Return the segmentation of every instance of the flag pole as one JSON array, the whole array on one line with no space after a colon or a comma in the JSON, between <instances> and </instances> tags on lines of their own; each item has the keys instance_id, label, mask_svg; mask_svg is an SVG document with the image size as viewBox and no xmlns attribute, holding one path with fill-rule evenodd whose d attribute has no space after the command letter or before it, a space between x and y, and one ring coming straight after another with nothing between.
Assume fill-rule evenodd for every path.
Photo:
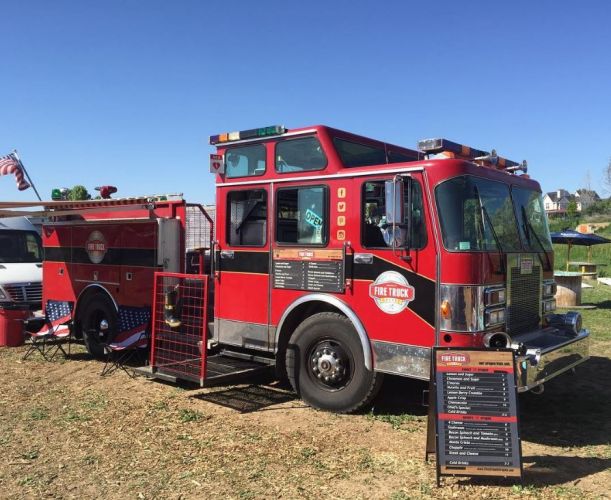
<instances>
[{"instance_id":1,"label":"flag pole","mask_svg":"<svg viewBox=\"0 0 611 500\"><path fill-rule=\"evenodd\" d=\"M16 148L12 153L19 164L35 193L38 198L39 201L43 201L42 200L37 190L26 169L18 155Z\"/></svg>"}]
</instances>

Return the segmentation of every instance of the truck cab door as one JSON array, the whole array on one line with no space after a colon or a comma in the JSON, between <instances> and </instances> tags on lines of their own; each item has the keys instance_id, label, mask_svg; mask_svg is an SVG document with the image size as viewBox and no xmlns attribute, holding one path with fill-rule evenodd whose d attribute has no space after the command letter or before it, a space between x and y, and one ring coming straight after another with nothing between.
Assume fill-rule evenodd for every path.
<instances>
[{"instance_id":1,"label":"truck cab door","mask_svg":"<svg viewBox=\"0 0 611 500\"><path fill-rule=\"evenodd\" d=\"M268 334L269 282L269 266L270 250L268 217L269 195L268 187L222 188L217 191L217 221L227 221L217 226L217 238L215 280L215 322L214 335L221 344L230 345L259 350L270 350Z\"/></svg>"}]
</instances>

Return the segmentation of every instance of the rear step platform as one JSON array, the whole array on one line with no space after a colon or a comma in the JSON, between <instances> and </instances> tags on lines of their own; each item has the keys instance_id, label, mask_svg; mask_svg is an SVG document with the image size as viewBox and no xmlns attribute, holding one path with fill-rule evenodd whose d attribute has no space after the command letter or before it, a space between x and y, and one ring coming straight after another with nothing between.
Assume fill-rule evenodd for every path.
<instances>
[{"instance_id":1,"label":"rear step platform","mask_svg":"<svg viewBox=\"0 0 611 500\"><path fill-rule=\"evenodd\" d=\"M158 366L154 371L152 366L137 367L133 369L135 373L152 379L157 379L173 383L184 381L195 383L203 387L215 386L228 384L239 382L244 379L250 380L254 375L261 375L273 372L273 368L270 364L248 360L234 358L217 354L218 355L208 356L206 362L206 377L200 378L194 374L186 373L183 363L176 363L163 366ZM189 360L193 363L199 360Z\"/></svg>"}]
</instances>

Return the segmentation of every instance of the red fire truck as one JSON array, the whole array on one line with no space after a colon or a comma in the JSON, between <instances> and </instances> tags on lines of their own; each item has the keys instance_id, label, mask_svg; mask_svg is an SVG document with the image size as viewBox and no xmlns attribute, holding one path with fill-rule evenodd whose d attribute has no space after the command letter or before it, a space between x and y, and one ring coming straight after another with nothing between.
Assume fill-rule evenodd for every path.
<instances>
[{"instance_id":1,"label":"red fire truck","mask_svg":"<svg viewBox=\"0 0 611 500\"><path fill-rule=\"evenodd\" d=\"M301 398L314 407L340 412L356 411L374 398L386 373L428 380L432 346L512 347L516 354L520 391L542 390L543 383L587 360L589 337L578 312L555 314L552 248L539 185L526 174L526 165L443 139L424 140L413 150L323 126L287 130L277 126L211 136L210 143L218 147L209 164L216 180L215 232L204 208L176 199L111 200L48 204L57 219L43 230L45 250L43 302L61 305L76 334L82 335L90 352L98 356L109 339L151 331L150 375L162 378L181 378L204 383L230 375L251 373L258 366L272 366L285 375ZM197 244L187 244L190 222L199 227Z\"/></svg>"}]
</instances>

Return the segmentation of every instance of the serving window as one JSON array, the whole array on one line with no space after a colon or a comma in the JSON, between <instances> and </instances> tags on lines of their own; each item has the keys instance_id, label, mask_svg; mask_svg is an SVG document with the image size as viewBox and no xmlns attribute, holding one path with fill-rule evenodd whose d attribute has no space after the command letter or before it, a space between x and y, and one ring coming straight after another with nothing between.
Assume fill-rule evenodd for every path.
<instances>
[{"instance_id":1,"label":"serving window","mask_svg":"<svg viewBox=\"0 0 611 500\"><path fill-rule=\"evenodd\" d=\"M276 203L276 241L281 244L317 245L322 246L327 243L329 226L328 219L328 189L323 186L310 186L304 187L278 189Z\"/></svg>"}]
</instances>

